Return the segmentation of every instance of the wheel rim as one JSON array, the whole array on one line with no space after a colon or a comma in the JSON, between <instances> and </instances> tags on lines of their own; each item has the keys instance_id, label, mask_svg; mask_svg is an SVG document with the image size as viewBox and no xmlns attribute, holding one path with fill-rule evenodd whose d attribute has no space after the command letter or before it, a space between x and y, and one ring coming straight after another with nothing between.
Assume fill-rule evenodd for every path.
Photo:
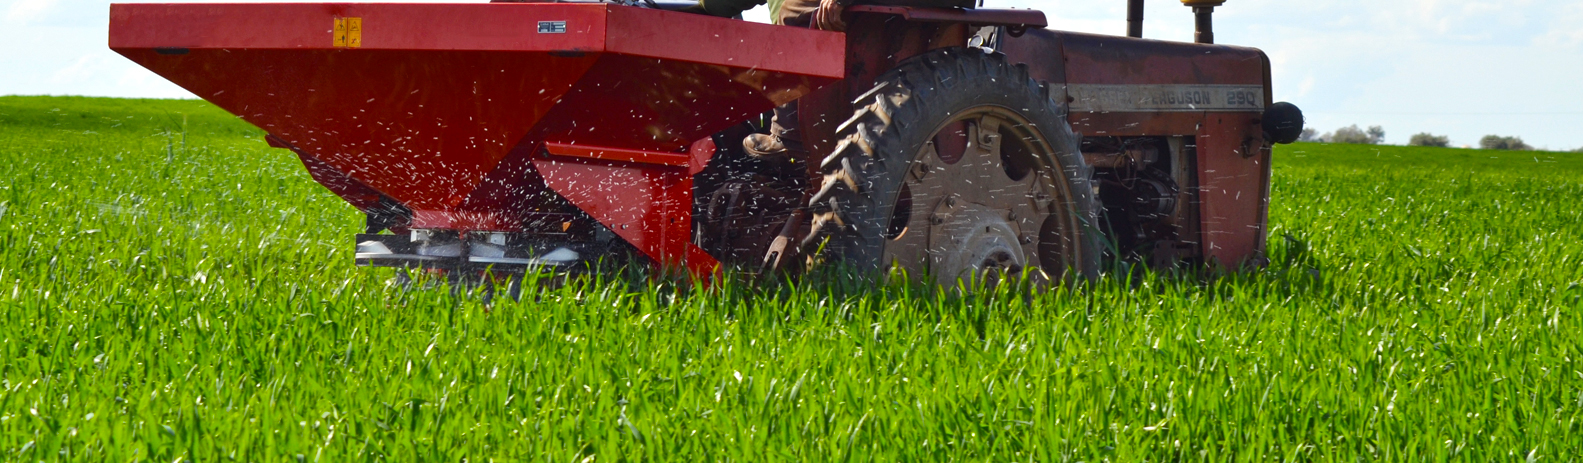
<instances>
[{"instance_id":1,"label":"wheel rim","mask_svg":"<svg viewBox=\"0 0 1583 463\"><path fill-rule=\"evenodd\" d=\"M1018 274L1025 270L1040 280L1064 279L1077 264L1074 239L1078 225L1074 215L1066 212L1070 192L1064 190L1054 166L1055 148L1028 120L1012 109L995 106L982 106L959 112L937 127L915 155L899 187L885 235L884 261L910 272L928 272L940 284L997 278L1002 274Z\"/></svg>"}]
</instances>

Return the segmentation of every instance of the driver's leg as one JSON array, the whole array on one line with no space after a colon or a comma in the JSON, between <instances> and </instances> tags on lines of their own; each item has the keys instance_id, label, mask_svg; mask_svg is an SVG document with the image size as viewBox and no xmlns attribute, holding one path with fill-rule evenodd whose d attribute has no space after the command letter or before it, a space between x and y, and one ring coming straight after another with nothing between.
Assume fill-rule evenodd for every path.
<instances>
[{"instance_id":1,"label":"driver's leg","mask_svg":"<svg viewBox=\"0 0 1583 463\"><path fill-rule=\"evenodd\" d=\"M752 134L743 140L743 145L746 152L756 157L783 157L790 151L796 157L804 157L798 110L798 102L794 101L775 108L769 134ZM769 0L773 23L796 27L808 27L812 19L813 13L819 5L820 0Z\"/></svg>"},{"instance_id":2,"label":"driver's leg","mask_svg":"<svg viewBox=\"0 0 1583 463\"><path fill-rule=\"evenodd\" d=\"M811 22L814 12L820 4L820 0L770 0L770 10L772 14L772 20L775 24L802 27L807 27Z\"/></svg>"},{"instance_id":3,"label":"driver's leg","mask_svg":"<svg viewBox=\"0 0 1583 463\"><path fill-rule=\"evenodd\" d=\"M798 112L798 102L794 101L775 108L769 134L752 134L743 140L744 150L751 155L762 158L768 158L785 156L789 152L793 152L794 156L800 158L804 154Z\"/></svg>"}]
</instances>

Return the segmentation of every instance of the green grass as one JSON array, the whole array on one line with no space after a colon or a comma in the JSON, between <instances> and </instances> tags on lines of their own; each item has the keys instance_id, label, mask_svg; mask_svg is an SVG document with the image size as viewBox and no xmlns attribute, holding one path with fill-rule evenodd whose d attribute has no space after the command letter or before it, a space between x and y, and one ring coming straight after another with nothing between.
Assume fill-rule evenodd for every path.
<instances>
[{"instance_id":1,"label":"green grass","mask_svg":"<svg viewBox=\"0 0 1583 463\"><path fill-rule=\"evenodd\" d=\"M899 286L863 291L839 283L754 290L730 284L711 294L585 279L489 307L443 290L402 291L387 284L390 272L352 266L350 237L361 225L358 213L311 181L293 155L265 147L260 132L202 102L3 96L0 115L0 460L281 461L943 460L1094 461L1355 460L1578 461L1583 449L1583 156L1575 154L1301 144L1277 149L1269 269L1210 281L1150 275L1130 284L1111 277L1089 292L956 298Z\"/></svg>"}]
</instances>

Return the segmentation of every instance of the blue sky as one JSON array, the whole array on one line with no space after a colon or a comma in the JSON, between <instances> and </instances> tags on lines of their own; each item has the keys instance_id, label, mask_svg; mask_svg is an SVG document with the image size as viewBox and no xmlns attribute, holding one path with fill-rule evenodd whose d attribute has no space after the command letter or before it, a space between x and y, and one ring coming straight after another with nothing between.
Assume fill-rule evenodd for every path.
<instances>
[{"instance_id":1,"label":"blue sky","mask_svg":"<svg viewBox=\"0 0 1583 463\"><path fill-rule=\"evenodd\" d=\"M1325 1L1229 0L1216 14L1218 42L1259 47L1273 58L1276 99L1292 101L1306 110L1310 126L1326 132L1350 124L1384 126L1388 143L1401 144L1418 131L1449 135L1454 145L1474 145L1486 134L1518 136L1535 146L1562 149L1583 148L1583 0L1329 0ZM0 0L0 94L37 94L188 98L192 95L110 52L105 46L109 0ZM1120 34L1125 28L1124 0L987 0L987 6L1044 9L1055 29ZM1147 0L1145 37L1169 40L1192 40L1191 12L1175 0ZM768 14L761 8L746 16L763 21Z\"/></svg>"}]
</instances>

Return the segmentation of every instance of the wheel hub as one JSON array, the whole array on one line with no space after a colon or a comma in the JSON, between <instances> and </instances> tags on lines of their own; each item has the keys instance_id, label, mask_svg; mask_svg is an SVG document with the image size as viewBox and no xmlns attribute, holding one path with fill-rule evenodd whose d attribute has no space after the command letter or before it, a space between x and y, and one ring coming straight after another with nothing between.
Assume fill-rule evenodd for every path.
<instances>
[{"instance_id":1,"label":"wheel hub","mask_svg":"<svg viewBox=\"0 0 1583 463\"><path fill-rule=\"evenodd\" d=\"M887 262L914 272L927 271L940 283L947 285L1000 273L1018 273L1031 265L1037 270L1041 264L1040 238L1046 231L1047 218L1058 209L1049 198L1057 196L1053 180L1046 168L1051 148L1017 113L1000 107L982 107L961 113L942 126L916 156L899 192L885 251Z\"/></svg>"},{"instance_id":2,"label":"wheel hub","mask_svg":"<svg viewBox=\"0 0 1583 463\"><path fill-rule=\"evenodd\" d=\"M958 278L995 272L1017 273L1027 265L1026 254L1022 247L1021 227L1009 217L1014 215L1005 210L1000 210L976 203L967 203L948 196L947 201L942 201L932 216L929 234L929 255L931 268L944 270L949 273L941 277Z\"/></svg>"}]
</instances>

